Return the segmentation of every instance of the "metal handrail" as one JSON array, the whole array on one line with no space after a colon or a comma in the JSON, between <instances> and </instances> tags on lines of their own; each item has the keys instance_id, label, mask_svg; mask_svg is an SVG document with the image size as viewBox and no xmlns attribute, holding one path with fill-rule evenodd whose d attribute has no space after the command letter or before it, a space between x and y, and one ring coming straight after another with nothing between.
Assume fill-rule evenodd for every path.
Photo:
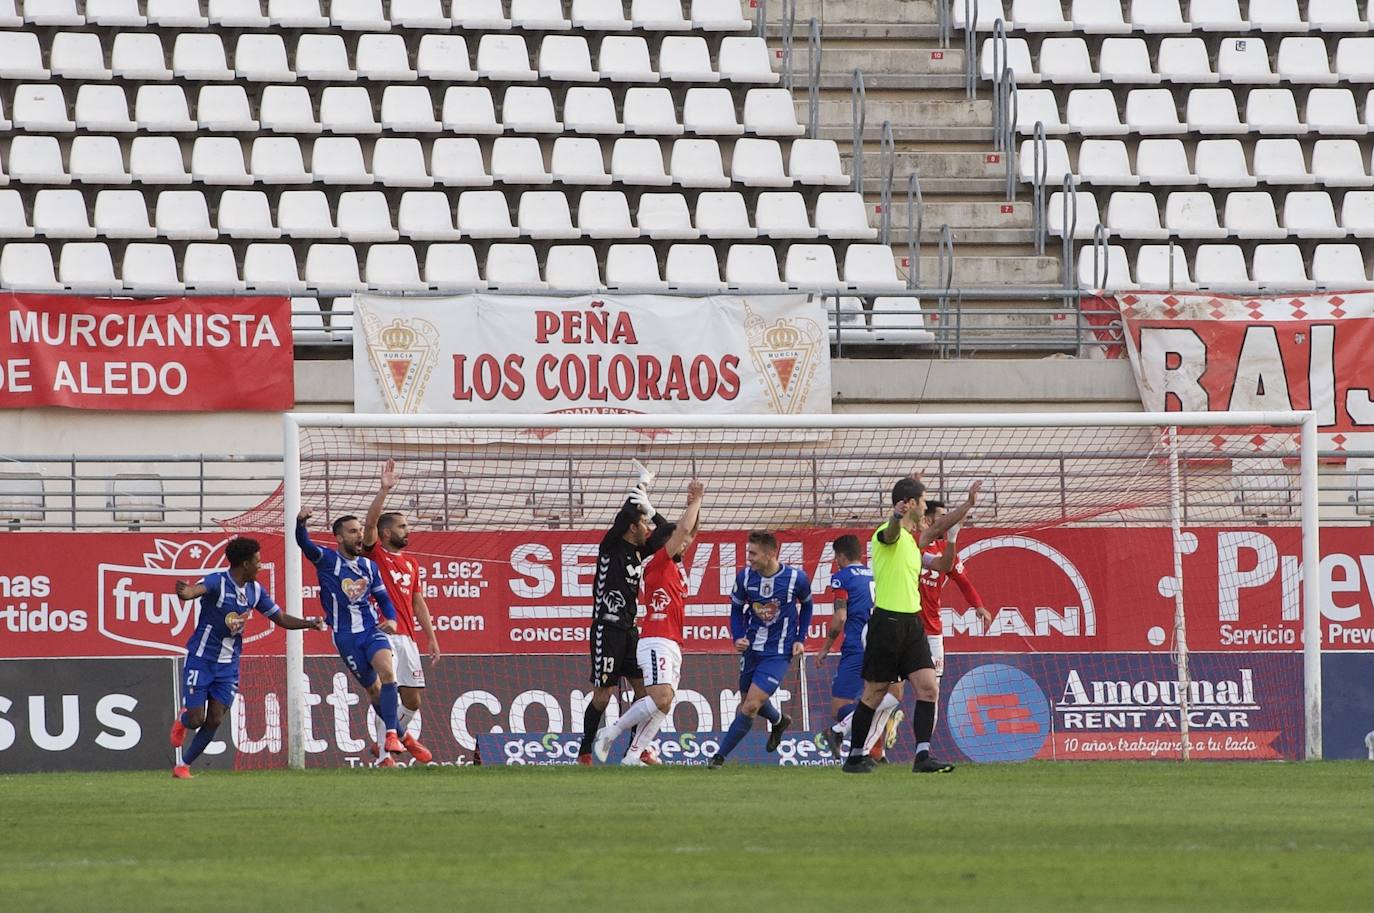
<instances>
[{"instance_id":1,"label":"metal handrail","mask_svg":"<svg viewBox=\"0 0 1374 913\"><path fill-rule=\"evenodd\" d=\"M1037 255L1043 255L1047 228L1047 219L1045 209L1045 193L1048 171L1048 149L1044 125L1042 121L1036 121L1033 132L1032 214L1034 246Z\"/></svg>"},{"instance_id":2,"label":"metal handrail","mask_svg":"<svg viewBox=\"0 0 1374 913\"><path fill-rule=\"evenodd\" d=\"M954 266L954 247L951 227L945 222L940 228L940 245L941 249L940 264L940 280L945 292L949 292L953 286Z\"/></svg>"},{"instance_id":3,"label":"metal handrail","mask_svg":"<svg viewBox=\"0 0 1374 913\"><path fill-rule=\"evenodd\" d=\"M1005 160L1004 176L1006 200L1015 201L1017 192L1015 164L1017 156L1016 149L1016 127L1019 116L1019 98L1015 72L1009 67L1003 69L1002 89L1004 118L1002 143Z\"/></svg>"},{"instance_id":4,"label":"metal handrail","mask_svg":"<svg viewBox=\"0 0 1374 913\"><path fill-rule=\"evenodd\" d=\"M924 203L919 177L919 171L913 170L907 180L908 252L908 288L915 289L920 285L920 262L921 246L920 237L923 227Z\"/></svg>"},{"instance_id":5,"label":"metal handrail","mask_svg":"<svg viewBox=\"0 0 1374 913\"><path fill-rule=\"evenodd\" d=\"M852 154L853 190L861 193L863 189L864 156L863 137L866 124L866 94L863 74L859 68L854 68L852 78L852 115L853 119Z\"/></svg>"},{"instance_id":6,"label":"metal handrail","mask_svg":"<svg viewBox=\"0 0 1374 913\"><path fill-rule=\"evenodd\" d=\"M881 243L885 245L890 244L891 225L892 186L895 173L895 143L891 121L884 121L881 128L880 151L880 171L881 187L880 191L879 236Z\"/></svg>"},{"instance_id":7,"label":"metal handrail","mask_svg":"<svg viewBox=\"0 0 1374 913\"><path fill-rule=\"evenodd\" d=\"M964 37L966 90L967 98L971 101L976 99L977 73L977 44L978 0L963 0L965 13Z\"/></svg>"},{"instance_id":8,"label":"metal handrail","mask_svg":"<svg viewBox=\"0 0 1374 913\"><path fill-rule=\"evenodd\" d=\"M809 20L808 51L809 82L808 87L808 138L815 139L819 137L819 92L821 79L822 49L820 25L816 16Z\"/></svg>"},{"instance_id":9,"label":"metal handrail","mask_svg":"<svg viewBox=\"0 0 1374 913\"><path fill-rule=\"evenodd\" d=\"M1003 69L1009 66L1009 52L1005 24L1003 20L999 18L993 24L991 40L992 44L992 69L993 79L996 80ZM975 73L979 72L975 68Z\"/></svg>"},{"instance_id":10,"label":"metal handrail","mask_svg":"<svg viewBox=\"0 0 1374 913\"><path fill-rule=\"evenodd\" d=\"M767 33L767 0L755 0L756 19L755 26L755 31L756 37L765 38Z\"/></svg>"},{"instance_id":11,"label":"metal handrail","mask_svg":"<svg viewBox=\"0 0 1374 913\"><path fill-rule=\"evenodd\" d=\"M783 85L790 93L794 87L792 60L793 34L796 11L796 0L783 0L783 13L781 43L782 47L782 55Z\"/></svg>"},{"instance_id":12,"label":"metal handrail","mask_svg":"<svg viewBox=\"0 0 1374 913\"><path fill-rule=\"evenodd\" d=\"M948 49L950 42L950 4L953 0L936 0L937 24L937 34L939 47Z\"/></svg>"},{"instance_id":13,"label":"metal handrail","mask_svg":"<svg viewBox=\"0 0 1374 913\"><path fill-rule=\"evenodd\" d=\"M1108 227L1099 223L1094 229L1093 248L1093 265L1092 276L1095 290L1108 288L1109 270L1108 244L1109 234ZM1075 288L1078 288L1077 272L1075 270Z\"/></svg>"},{"instance_id":14,"label":"metal handrail","mask_svg":"<svg viewBox=\"0 0 1374 913\"><path fill-rule=\"evenodd\" d=\"M1074 287L1072 282L1074 247L1078 217L1078 205L1075 179L1072 174L1066 173L1062 185L1062 203L1063 211L1062 218L1063 236L1061 240L1061 254L1064 288L1069 289Z\"/></svg>"}]
</instances>

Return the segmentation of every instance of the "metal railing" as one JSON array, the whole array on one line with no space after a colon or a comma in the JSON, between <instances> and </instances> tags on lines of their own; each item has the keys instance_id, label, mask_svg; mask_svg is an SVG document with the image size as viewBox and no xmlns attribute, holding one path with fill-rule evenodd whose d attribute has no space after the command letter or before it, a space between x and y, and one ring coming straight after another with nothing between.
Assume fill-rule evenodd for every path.
<instances>
[{"instance_id":1,"label":"metal railing","mask_svg":"<svg viewBox=\"0 0 1374 913\"><path fill-rule=\"evenodd\" d=\"M940 48L949 48L950 44L951 18L950 0L936 0L937 26L937 39Z\"/></svg>"},{"instance_id":2,"label":"metal railing","mask_svg":"<svg viewBox=\"0 0 1374 913\"><path fill-rule=\"evenodd\" d=\"M1109 280L1109 260L1108 251L1109 229L1104 225L1099 223L1094 230L1092 246L1092 276L1094 289L1110 288L1107 284ZM1074 283L1076 289L1080 284L1078 272L1074 269Z\"/></svg>"},{"instance_id":3,"label":"metal railing","mask_svg":"<svg viewBox=\"0 0 1374 913\"><path fill-rule=\"evenodd\" d=\"M1017 192L1016 155L1016 126L1019 113L1019 104L1015 74L1010 67L1004 67L994 89L994 148L1002 153L1004 164L1004 191L1008 201L1015 201Z\"/></svg>"},{"instance_id":4,"label":"metal railing","mask_svg":"<svg viewBox=\"0 0 1374 913\"><path fill-rule=\"evenodd\" d=\"M820 25L816 18L812 17L809 22L808 39L808 109L807 136L812 139L819 139L819 94L821 78L822 48Z\"/></svg>"},{"instance_id":5,"label":"metal railing","mask_svg":"<svg viewBox=\"0 0 1374 913\"><path fill-rule=\"evenodd\" d=\"M792 57L793 37L796 13L796 0L783 0L783 12L781 38L782 66L782 79L783 85L790 93L794 87Z\"/></svg>"},{"instance_id":6,"label":"metal railing","mask_svg":"<svg viewBox=\"0 0 1374 913\"><path fill-rule=\"evenodd\" d=\"M1037 255L1044 255L1047 225L1045 193L1048 173L1048 149L1043 121L1037 121L1033 127L1032 190L1032 216L1034 248Z\"/></svg>"},{"instance_id":7,"label":"metal railing","mask_svg":"<svg viewBox=\"0 0 1374 913\"><path fill-rule=\"evenodd\" d=\"M1062 219L1061 223L1063 234L1061 241L1061 264L1062 284L1067 289L1075 288L1074 265L1074 244L1076 237L1078 218L1078 204L1075 178L1071 173L1065 173L1062 185Z\"/></svg>"},{"instance_id":8,"label":"metal railing","mask_svg":"<svg viewBox=\"0 0 1374 913\"><path fill-rule=\"evenodd\" d=\"M881 243L886 245L891 243L891 222L892 188L895 172L896 153L894 136L891 122L885 120L881 127L880 150L880 169L879 238Z\"/></svg>"},{"instance_id":9,"label":"metal railing","mask_svg":"<svg viewBox=\"0 0 1374 913\"><path fill-rule=\"evenodd\" d=\"M978 0L963 0L965 15L964 38L966 96L971 101L976 100L978 71L977 60L977 44Z\"/></svg>"},{"instance_id":10,"label":"metal railing","mask_svg":"<svg viewBox=\"0 0 1374 913\"><path fill-rule=\"evenodd\" d=\"M755 8L755 36L761 38L766 38L767 34L767 0L754 0Z\"/></svg>"},{"instance_id":11,"label":"metal railing","mask_svg":"<svg viewBox=\"0 0 1374 913\"><path fill-rule=\"evenodd\" d=\"M913 290L920 287L921 233L923 229L924 205L918 170L913 170L907 181L907 201L908 237L907 241L908 257L908 288Z\"/></svg>"},{"instance_id":12,"label":"metal railing","mask_svg":"<svg viewBox=\"0 0 1374 913\"><path fill-rule=\"evenodd\" d=\"M851 164L854 191L863 193L864 153L863 140L866 123L866 94L863 74L860 68L854 68L852 75L852 92L851 96L852 110L852 159Z\"/></svg>"}]
</instances>

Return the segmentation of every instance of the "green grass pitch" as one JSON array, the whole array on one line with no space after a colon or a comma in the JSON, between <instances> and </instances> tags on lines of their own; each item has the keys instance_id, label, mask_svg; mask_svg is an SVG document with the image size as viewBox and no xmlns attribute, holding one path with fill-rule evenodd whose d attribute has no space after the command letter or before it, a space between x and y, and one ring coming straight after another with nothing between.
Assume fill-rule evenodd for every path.
<instances>
[{"instance_id":1,"label":"green grass pitch","mask_svg":"<svg viewBox=\"0 0 1374 913\"><path fill-rule=\"evenodd\" d=\"M1016 911L1368 911L1374 908L1374 802L1369 763L1321 763L1037 763L962 767L952 775L916 776L897 764L862 778L827 769L466 768L199 773L193 782L173 781L167 773L0 776L0 909L20 913L36 911L406 911L708 911Z\"/></svg>"}]
</instances>

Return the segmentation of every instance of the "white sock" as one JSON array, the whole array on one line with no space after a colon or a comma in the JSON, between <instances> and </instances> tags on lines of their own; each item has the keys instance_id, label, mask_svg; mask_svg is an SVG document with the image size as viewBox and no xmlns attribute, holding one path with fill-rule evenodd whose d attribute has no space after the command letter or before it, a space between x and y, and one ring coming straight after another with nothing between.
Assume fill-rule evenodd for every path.
<instances>
[{"instance_id":1,"label":"white sock","mask_svg":"<svg viewBox=\"0 0 1374 913\"><path fill-rule=\"evenodd\" d=\"M655 707L654 712L648 721L641 725L629 749L629 756L636 757L651 746L662 726L667 721L667 715Z\"/></svg>"},{"instance_id":2,"label":"white sock","mask_svg":"<svg viewBox=\"0 0 1374 913\"><path fill-rule=\"evenodd\" d=\"M404 738L408 731L410 724L418 714L418 711L411 710L402 705L398 706L398 736Z\"/></svg>"},{"instance_id":3,"label":"white sock","mask_svg":"<svg viewBox=\"0 0 1374 913\"><path fill-rule=\"evenodd\" d=\"M886 725L895 710L899 707L900 703L894 695L887 693L875 711L875 716L864 746L864 754L870 753L877 743L878 739L884 737L886 732Z\"/></svg>"},{"instance_id":4,"label":"white sock","mask_svg":"<svg viewBox=\"0 0 1374 913\"><path fill-rule=\"evenodd\" d=\"M612 739L647 721L658 710L652 698L646 695L633 703L631 707L623 714L619 718L612 728Z\"/></svg>"},{"instance_id":5,"label":"white sock","mask_svg":"<svg viewBox=\"0 0 1374 913\"><path fill-rule=\"evenodd\" d=\"M839 733L841 737L848 737L852 731L853 711L851 711L834 726L832 728L835 732Z\"/></svg>"},{"instance_id":6,"label":"white sock","mask_svg":"<svg viewBox=\"0 0 1374 913\"><path fill-rule=\"evenodd\" d=\"M379 759L385 756L384 746L385 742L386 726L380 715L374 713L374 732L379 752Z\"/></svg>"}]
</instances>

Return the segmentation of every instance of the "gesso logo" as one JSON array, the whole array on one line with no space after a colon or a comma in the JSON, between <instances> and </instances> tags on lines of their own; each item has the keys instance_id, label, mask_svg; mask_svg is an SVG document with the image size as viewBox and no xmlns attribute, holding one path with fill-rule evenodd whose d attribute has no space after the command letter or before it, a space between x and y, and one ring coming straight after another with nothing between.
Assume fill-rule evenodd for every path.
<instances>
[{"instance_id":1,"label":"gesso logo","mask_svg":"<svg viewBox=\"0 0 1374 913\"><path fill-rule=\"evenodd\" d=\"M513 735L507 737L502 746L505 765L544 765L571 764L576 761L581 738L578 734L545 733L525 736Z\"/></svg>"},{"instance_id":2,"label":"gesso logo","mask_svg":"<svg viewBox=\"0 0 1374 913\"><path fill-rule=\"evenodd\" d=\"M1040 686L1021 670L1005 664L984 664L976 667L960 678L950 694L947 711L948 726L958 748L973 762L1022 761L1035 757L1045 743L1051 728L1050 704Z\"/></svg>"}]
</instances>

